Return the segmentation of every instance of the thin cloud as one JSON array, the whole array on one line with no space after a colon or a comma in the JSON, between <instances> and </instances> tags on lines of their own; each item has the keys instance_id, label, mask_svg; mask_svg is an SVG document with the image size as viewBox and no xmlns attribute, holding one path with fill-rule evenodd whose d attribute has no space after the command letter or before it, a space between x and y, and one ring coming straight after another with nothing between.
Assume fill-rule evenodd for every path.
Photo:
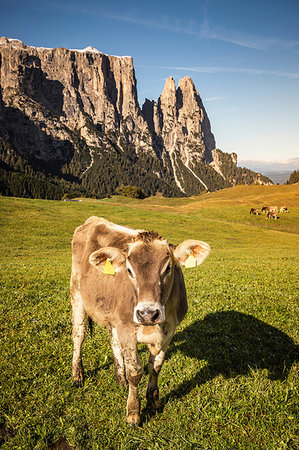
<instances>
[{"instance_id":1,"label":"thin cloud","mask_svg":"<svg viewBox=\"0 0 299 450\"><path fill-rule=\"evenodd\" d=\"M169 66L163 66L159 68L167 69L183 71L191 72L204 73L238 73L248 75L269 75L282 77L292 79L299 79L299 73L293 72L288 72L271 70L261 69L242 68L228 67L191 67Z\"/></svg>"},{"instance_id":2,"label":"thin cloud","mask_svg":"<svg viewBox=\"0 0 299 450\"><path fill-rule=\"evenodd\" d=\"M200 37L210 39L231 43L240 46L258 50L265 51L273 49L278 49L282 50L291 49L297 50L295 49L299 47L299 41L297 40L294 41L275 38L270 38L259 36L254 34L248 33L238 30L231 29L227 29L223 27L214 27L210 25L206 17L200 29Z\"/></svg>"},{"instance_id":3,"label":"thin cloud","mask_svg":"<svg viewBox=\"0 0 299 450\"><path fill-rule=\"evenodd\" d=\"M223 97L217 96L213 97L204 98L205 103L206 102L209 102L221 100L223 99Z\"/></svg>"},{"instance_id":4,"label":"thin cloud","mask_svg":"<svg viewBox=\"0 0 299 450\"><path fill-rule=\"evenodd\" d=\"M210 25L208 17L208 7L211 0L207 0L204 4L203 11L204 19L201 25L199 34L201 38L211 39L234 44L240 46L263 51L270 50L271 48L282 49L295 49L299 47L299 41L286 40L274 38L268 38L234 29L230 29Z\"/></svg>"},{"instance_id":5,"label":"thin cloud","mask_svg":"<svg viewBox=\"0 0 299 450\"><path fill-rule=\"evenodd\" d=\"M81 5L69 5L55 1L44 0L43 7L47 8L54 7L72 13L80 13L85 15L96 16L119 22L138 25L180 34L192 36L198 39L207 39L221 41L248 48L264 51L273 49L280 50L288 50L299 51L299 40L287 40L276 38L269 38L249 33L234 29L228 29L224 27L214 26L208 21L208 12L209 0L204 3L202 11L203 13L203 19L201 23L192 20L170 19L167 16L161 17L144 18L139 16L133 10L122 13L114 13L100 7L86 8ZM36 5L35 1L28 0L29 3L36 8L42 9L42 5Z\"/></svg>"},{"instance_id":6,"label":"thin cloud","mask_svg":"<svg viewBox=\"0 0 299 450\"><path fill-rule=\"evenodd\" d=\"M298 51L299 44L299 40L287 40L276 38L268 38L237 30L220 27L211 26L207 16L207 8L204 9L204 18L201 24L196 23L192 20L184 21L177 19L169 21L169 18L156 18L152 20L141 18L133 14L112 14L105 12L100 12L100 15L109 19L158 29L193 36L197 38L216 40L233 44L240 46L263 51L274 49L286 50L287 49Z\"/></svg>"},{"instance_id":7,"label":"thin cloud","mask_svg":"<svg viewBox=\"0 0 299 450\"><path fill-rule=\"evenodd\" d=\"M159 20L153 19L154 20L144 19L139 17L133 14L114 14L105 12L101 12L100 15L108 19L133 24L169 31L184 34L196 36L199 34L194 30L194 25L192 20L183 22L178 19L171 21L166 17L161 20L161 17Z\"/></svg>"}]
</instances>

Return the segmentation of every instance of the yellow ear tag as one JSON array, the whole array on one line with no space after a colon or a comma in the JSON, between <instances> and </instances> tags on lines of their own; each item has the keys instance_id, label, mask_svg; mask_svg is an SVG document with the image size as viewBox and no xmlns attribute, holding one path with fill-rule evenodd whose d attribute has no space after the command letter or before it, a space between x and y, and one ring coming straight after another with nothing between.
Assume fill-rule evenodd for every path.
<instances>
[{"instance_id":1,"label":"yellow ear tag","mask_svg":"<svg viewBox=\"0 0 299 450\"><path fill-rule=\"evenodd\" d=\"M103 267L103 273L105 274L109 274L113 275L115 274L115 270L112 264L108 258L106 261L106 262Z\"/></svg>"},{"instance_id":2,"label":"yellow ear tag","mask_svg":"<svg viewBox=\"0 0 299 450\"><path fill-rule=\"evenodd\" d=\"M187 259L186 259L185 263L185 267L188 268L193 268L197 266L196 260L195 259L193 255L193 252L191 252L191 253Z\"/></svg>"}]
</instances>

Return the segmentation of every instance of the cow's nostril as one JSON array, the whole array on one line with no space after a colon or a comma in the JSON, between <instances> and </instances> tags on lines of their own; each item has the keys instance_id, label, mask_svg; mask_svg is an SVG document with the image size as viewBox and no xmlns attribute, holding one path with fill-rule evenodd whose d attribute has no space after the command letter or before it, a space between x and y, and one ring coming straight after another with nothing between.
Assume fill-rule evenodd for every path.
<instances>
[{"instance_id":1,"label":"cow's nostril","mask_svg":"<svg viewBox=\"0 0 299 450\"><path fill-rule=\"evenodd\" d=\"M145 310L137 310L136 313L137 318L140 322L144 322L145 318L146 312Z\"/></svg>"},{"instance_id":2,"label":"cow's nostril","mask_svg":"<svg viewBox=\"0 0 299 450\"><path fill-rule=\"evenodd\" d=\"M157 310L153 312L152 318L152 322L156 322L159 318L160 316L160 312L157 308Z\"/></svg>"}]
</instances>

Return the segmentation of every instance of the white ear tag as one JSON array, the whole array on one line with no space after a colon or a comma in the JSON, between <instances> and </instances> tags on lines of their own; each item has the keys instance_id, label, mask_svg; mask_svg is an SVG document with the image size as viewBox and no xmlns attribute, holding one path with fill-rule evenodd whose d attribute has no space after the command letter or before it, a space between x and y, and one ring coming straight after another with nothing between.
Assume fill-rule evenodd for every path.
<instances>
[{"instance_id":1,"label":"white ear tag","mask_svg":"<svg viewBox=\"0 0 299 450\"><path fill-rule=\"evenodd\" d=\"M106 261L106 262L103 267L103 273L105 274L109 274L113 275L115 274L115 270L112 264L108 258Z\"/></svg>"},{"instance_id":2,"label":"white ear tag","mask_svg":"<svg viewBox=\"0 0 299 450\"><path fill-rule=\"evenodd\" d=\"M185 263L185 267L188 268L193 268L197 266L196 260L195 259L193 255L193 252L191 252L191 253L187 259L186 259Z\"/></svg>"}]
</instances>

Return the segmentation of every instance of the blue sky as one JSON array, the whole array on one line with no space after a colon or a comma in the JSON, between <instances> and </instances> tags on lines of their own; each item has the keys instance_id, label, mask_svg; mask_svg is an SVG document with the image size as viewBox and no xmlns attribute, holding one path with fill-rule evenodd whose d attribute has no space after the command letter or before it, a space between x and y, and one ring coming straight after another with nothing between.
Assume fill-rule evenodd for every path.
<instances>
[{"instance_id":1,"label":"blue sky","mask_svg":"<svg viewBox=\"0 0 299 450\"><path fill-rule=\"evenodd\" d=\"M141 106L145 98L157 100L163 89L166 78L172 75L176 81L187 75L191 76L203 101L209 116L218 147L226 152L236 152L240 160L282 160L299 157L299 0L245 0L149 1L104 1L88 0L84 1L34 0L0 0L0 35L21 40L27 45L51 47L83 48L90 45L105 53L116 55L131 55L134 59L139 99Z\"/></svg>"}]
</instances>

